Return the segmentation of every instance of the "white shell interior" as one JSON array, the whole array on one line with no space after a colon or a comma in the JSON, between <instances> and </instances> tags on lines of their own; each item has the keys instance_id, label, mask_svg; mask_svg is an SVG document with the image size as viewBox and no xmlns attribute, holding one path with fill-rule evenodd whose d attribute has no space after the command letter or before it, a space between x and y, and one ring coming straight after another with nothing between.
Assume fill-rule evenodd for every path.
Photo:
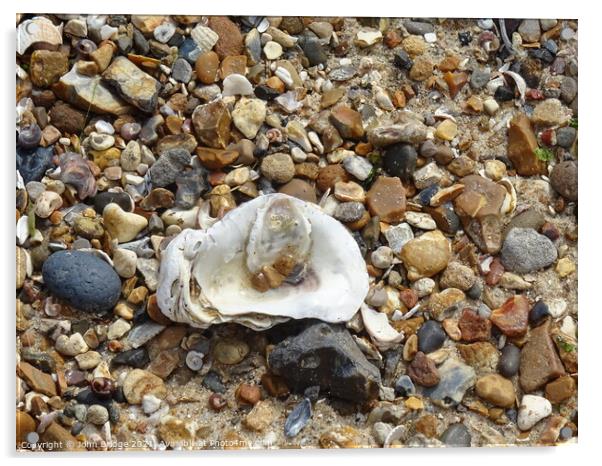
<instances>
[{"instance_id":1,"label":"white shell interior","mask_svg":"<svg viewBox=\"0 0 602 466\"><path fill-rule=\"evenodd\" d=\"M172 320L203 328L216 323L235 322L257 329L265 329L288 319L315 318L332 323L349 321L358 310L368 292L369 280L365 263L355 241L347 229L335 219L322 212L318 206L283 194L269 194L245 203L230 212L206 231L186 229L173 239L163 254L157 296L161 311ZM251 286L246 253L251 232L262 220L262 216L271 205L284 201L290 203L309 227L310 244L305 278L297 285L285 283L264 293ZM295 238L294 243L306 245L302 239Z\"/></svg>"}]
</instances>

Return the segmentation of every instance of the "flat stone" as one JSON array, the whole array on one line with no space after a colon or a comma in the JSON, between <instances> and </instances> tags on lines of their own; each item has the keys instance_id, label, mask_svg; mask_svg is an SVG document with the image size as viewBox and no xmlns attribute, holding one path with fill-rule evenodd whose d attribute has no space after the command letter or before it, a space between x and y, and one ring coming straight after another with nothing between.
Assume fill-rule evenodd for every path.
<instances>
[{"instance_id":1,"label":"flat stone","mask_svg":"<svg viewBox=\"0 0 602 466\"><path fill-rule=\"evenodd\" d=\"M489 215L500 215L507 191L504 187L490 180L479 175L470 175L461 179L461 183L464 187L463 191L456 197L453 202L458 215L474 218L482 218Z\"/></svg>"},{"instance_id":2,"label":"flat stone","mask_svg":"<svg viewBox=\"0 0 602 466\"><path fill-rule=\"evenodd\" d=\"M382 147L401 142L412 144L419 144L426 140L427 132L426 126L418 120L413 119L409 119L405 122L391 125L378 126L368 131L368 141L377 147Z\"/></svg>"},{"instance_id":3,"label":"flat stone","mask_svg":"<svg viewBox=\"0 0 602 466\"><path fill-rule=\"evenodd\" d=\"M27 384L32 390L48 396L56 396L57 394L56 385L51 375L41 371L27 362L20 362L17 367L17 373Z\"/></svg>"},{"instance_id":4,"label":"flat stone","mask_svg":"<svg viewBox=\"0 0 602 466\"><path fill-rule=\"evenodd\" d=\"M434 403L443 407L449 407L460 403L462 400L467 390L474 386L476 375L474 369L453 358L448 358L439 368L441 380L437 386L423 389L423 395L430 398Z\"/></svg>"},{"instance_id":5,"label":"flat stone","mask_svg":"<svg viewBox=\"0 0 602 466\"><path fill-rule=\"evenodd\" d=\"M372 185L366 196L366 203L371 215L377 215L382 221L390 223L396 223L401 221L405 212L406 204L405 190L398 177L391 177L379 176Z\"/></svg>"},{"instance_id":6,"label":"flat stone","mask_svg":"<svg viewBox=\"0 0 602 466\"><path fill-rule=\"evenodd\" d=\"M501 257L502 263L507 270L519 273L528 273L536 271L549 266L556 261L558 254L555 246L550 239L530 228L514 228L508 232L501 250Z\"/></svg>"},{"instance_id":7,"label":"flat stone","mask_svg":"<svg viewBox=\"0 0 602 466\"><path fill-rule=\"evenodd\" d=\"M127 58L119 56L114 59L109 67L103 72L102 76L103 80L116 90L125 100L133 105L140 110L147 113L151 113L155 110L158 100L158 94L161 87L160 83L151 76L141 70Z\"/></svg>"},{"instance_id":8,"label":"flat stone","mask_svg":"<svg viewBox=\"0 0 602 466\"><path fill-rule=\"evenodd\" d=\"M42 270L44 282L52 294L66 301L71 305L81 310L89 312L100 312L109 310L115 305L120 295L121 281L112 267L105 261L93 254L79 251L60 251L51 255L44 263Z\"/></svg>"},{"instance_id":9,"label":"flat stone","mask_svg":"<svg viewBox=\"0 0 602 466\"><path fill-rule=\"evenodd\" d=\"M435 275L446 268L451 256L451 247L449 241L439 230L436 230L427 232L422 235L407 242L402 249L400 256L408 272L408 278L412 281L425 277L431 277Z\"/></svg>"},{"instance_id":10,"label":"flat stone","mask_svg":"<svg viewBox=\"0 0 602 466\"><path fill-rule=\"evenodd\" d=\"M546 174L546 170L547 162L540 160L535 154L535 150L539 147L529 119L525 114L519 112L510 122L510 126L508 130L508 147L507 152L508 156L519 175L530 176L542 174Z\"/></svg>"},{"instance_id":11,"label":"flat stone","mask_svg":"<svg viewBox=\"0 0 602 466\"><path fill-rule=\"evenodd\" d=\"M360 113L345 105L338 105L331 110L330 119L331 122L339 132L342 137L346 139L358 139L364 136L364 130L362 120Z\"/></svg>"},{"instance_id":12,"label":"flat stone","mask_svg":"<svg viewBox=\"0 0 602 466\"><path fill-rule=\"evenodd\" d=\"M283 377L291 389L300 393L309 386L320 386L322 391L333 396L360 403L378 397L380 378L379 370L367 360L346 329L324 323L317 323L309 327L297 336L289 337L277 345L269 355L269 366L274 373Z\"/></svg>"},{"instance_id":13,"label":"flat stone","mask_svg":"<svg viewBox=\"0 0 602 466\"><path fill-rule=\"evenodd\" d=\"M542 324L531 331L527 342L521 351L520 370L520 384L524 391L528 393L532 392L544 386L547 382L565 374L565 370L556 352L553 340L550 335L550 322L547 321Z\"/></svg>"},{"instance_id":14,"label":"flat stone","mask_svg":"<svg viewBox=\"0 0 602 466\"><path fill-rule=\"evenodd\" d=\"M88 76L78 73L75 65L70 71L62 76L59 81L53 87L53 92L63 100L85 111L89 111L100 115L105 114L121 115L130 112L131 107L120 98L115 96L110 89L102 80L100 75Z\"/></svg>"}]
</instances>

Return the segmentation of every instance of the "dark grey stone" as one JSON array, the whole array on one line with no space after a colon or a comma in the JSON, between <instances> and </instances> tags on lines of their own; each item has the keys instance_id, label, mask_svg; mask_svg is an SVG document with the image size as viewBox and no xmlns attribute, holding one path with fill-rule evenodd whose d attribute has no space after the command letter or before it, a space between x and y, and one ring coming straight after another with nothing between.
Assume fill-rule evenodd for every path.
<instances>
[{"instance_id":1,"label":"dark grey stone","mask_svg":"<svg viewBox=\"0 0 602 466\"><path fill-rule=\"evenodd\" d=\"M399 377L396 382L394 387L396 395L403 397L407 397L416 394L416 389L414 384L409 376L404 374Z\"/></svg>"},{"instance_id":2,"label":"dark grey stone","mask_svg":"<svg viewBox=\"0 0 602 466\"><path fill-rule=\"evenodd\" d=\"M489 70L474 69L471 75L470 81L470 85L473 90L480 90L486 85L490 78L491 74Z\"/></svg>"},{"instance_id":3,"label":"dark grey stone","mask_svg":"<svg viewBox=\"0 0 602 466\"><path fill-rule=\"evenodd\" d=\"M441 325L437 321L429 320L423 324L417 332L418 340L418 349L424 353L429 353L441 348L446 338L446 335Z\"/></svg>"},{"instance_id":4,"label":"dark grey stone","mask_svg":"<svg viewBox=\"0 0 602 466\"><path fill-rule=\"evenodd\" d=\"M105 261L93 254L85 252L68 250L54 253L45 261L42 270L44 282L52 294L64 300L71 305L83 311L94 312L108 311L117 303L121 290L121 280L113 268Z\"/></svg>"},{"instance_id":5,"label":"dark grey stone","mask_svg":"<svg viewBox=\"0 0 602 466\"><path fill-rule=\"evenodd\" d=\"M124 192L110 192L106 191L97 194L93 200L94 209L95 209L97 213L102 214L105 207L110 203L115 203L119 205L123 210L130 213L133 209L134 204L129 194Z\"/></svg>"},{"instance_id":6,"label":"dark grey stone","mask_svg":"<svg viewBox=\"0 0 602 466\"><path fill-rule=\"evenodd\" d=\"M349 222L353 222L359 220L363 216L365 212L365 208L363 204L359 202L344 202L337 205L334 213L334 217L338 220L345 223Z\"/></svg>"},{"instance_id":7,"label":"dark grey stone","mask_svg":"<svg viewBox=\"0 0 602 466\"><path fill-rule=\"evenodd\" d=\"M26 149L19 147L16 148L16 165L17 169L21 175L25 184L31 181L40 181L43 177L46 171L54 166L52 160L54 152L53 151L53 146L47 147L39 147L36 149Z\"/></svg>"},{"instance_id":8,"label":"dark grey stone","mask_svg":"<svg viewBox=\"0 0 602 466\"><path fill-rule=\"evenodd\" d=\"M301 392L308 387L318 385L322 391L336 397L356 402L364 402L378 397L380 381L380 374L377 368L368 361L345 328L320 322L310 326L296 336L289 337L277 345L269 355L269 366L274 373L283 377L291 389L297 392Z\"/></svg>"},{"instance_id":9,"label":"dark grey stone","mask_svg":"<svg viewBox=\"0 0 602 466\"><path fill-rule=\"evenodd\" d=\"M136 349L128 350L117 354L111 361L111 364L116 365L127 365L136 368L144 368L150 363L150 359L147 350L144 348L138 348Z\"/></svg>"},{"instance_id":10,"label":"dark grey stone","mask_svg":"<svg viewBox=\"0 0 602 466\"><path fill-rule=\"evenodd\" d=\"M570 161L565 161L557 164L553 169L550 175L550 182L555 191L565 198L570 201L576 201L578 197L578 172L577 163Z\"/></svg>"},{"instance_id":11,"label":"dark grey stone","mask_svg":"<svg viewBox=\"0 0 602 466\"><path fill-rule=\"evenodd\" d=\"M406 20L403 24L406 29L410 34L421 35L434 32L434 26L430 23L414 21Z\"/></svg>"},{"instance_id":12,"label":"dark grey stone","mask_svg":"<svg viewBox=\"0 0 602 466\"><path fill-rule=\"evenodd\" d=\"M519 369L520 363L520 349L512 344L506 344L501 352L501 356L499 361L498 368L499 372L505 377L510 378L517 374Z\"/></svg>"},{"instance_id":13,"label":"dark grey stone","mask_svg":"<svg viewBox=\"0 0 602 466\"><path fill-rule=\"evenodd\" d=\"M413 146L408 144L398 143L388 147L384 153L383 158L383 164L385 169L389 175L398 177L407 183L416 169L417 153Z\"/></svg>"},{"instance_id":14,"label":"dark grey stone","mask_svg":"<svg viewBox=\"0 0 602 466\"><path fill-rule=\"evenodd\" d=\"M303 51L309 62L310 66L315 66L321 64L326 63L327 57L323 47L318 38L314 37L306 37L302 42L302 47Z\"/></svg>"},{"instance_id":15,"label":"dark grey stone","mask_svg":"<svg viewBox=\"0 0 602 466\"><path fill-rule=\"evenodd\" d=\"M149 171L151 180L153 187L164 187L174 183L177 177L181 174L185 167L189 165L191 161L191 155L187 150L181 149L172 149L164 152L152 166Z\"/></svg>"},{"instance_id":16,"label":"dark grey stone","mask_svg":"<svg viewBox=\"0 0 602 466\"><path fill-rule=\"evenodd\" d=\"M174 63L172 70L171 76L178 82L187 83L191 80L192 76L192 66L188 61L183 58L178 58Z\"/></svg>"},{"instance_id":17,"label":"dark grey stone","mask_svg":"<svg viewBox=\"0 0 602 466\"><path fill-rule=\"evenodd\" d=\"M577 129L567 126L558 129L556 134L557 140L557 144L562 147L566 148L570 148L575 140L577 135Z\"/></svg>"},{"instance_id":18,"label":"dark grey stone","mask_svg":"<svg viewBox=\"0 0 602 466\"><path fill-rule=\"evenodd\" d=\"M453 447L471 447L471 437L470 433L468 429L464 424L460 423L456 423L448 426L448 427L442 435L440 440L448 446Z\"/></svg>"}]
</instances>

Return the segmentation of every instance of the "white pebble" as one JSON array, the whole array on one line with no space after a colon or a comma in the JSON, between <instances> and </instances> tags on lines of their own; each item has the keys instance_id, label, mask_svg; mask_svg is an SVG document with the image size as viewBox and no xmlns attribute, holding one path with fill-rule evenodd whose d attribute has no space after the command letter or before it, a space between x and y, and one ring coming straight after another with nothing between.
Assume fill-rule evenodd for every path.
<instances>
[{"instance_id":1,"label":"white pebble","mask_svg":"<svg viewBox=\"0 0 602 466\"><path fill-rule=\"evenodd\" d=\"M145 414L151 414L155 412L160 408L161 404L161 400L154 395L150 394L147 394L142 397L142 408Z\"/></svg>"},{"instance_id":2,"label":"white pebble","mask_svg":"<svg viewBox=\"0 0 602 466\"><path fill-rule=\"evenodd\" d=\"M437 37L435 33L426 33L425 35L424 33L424 38L427 43L434 43L437 41Z\"/></svg>"},{"instance_id":3,"label":"white pebble","mask_svg":"<svg viewBox=\"0 0 602 466\"><path fill-rule=\"evenodd\" d=\"M541 420L552 414L552 406L549 400L543 397L534 395L524 395L521 402L519 409L517 422L519 429L525 431L530 429Z\"/></svg>"},{"instance_id":4,"label":"white pebble","mask_svg":"<svg viewBox=\"0 0 602 466\"><path fill-rule=\"evenodd\" d=\"M245 76L238 74L231 74L226 77L223 82L223 96L248 95L253 94L253 87L252 85Z\"/></svg>"}]
</instances>

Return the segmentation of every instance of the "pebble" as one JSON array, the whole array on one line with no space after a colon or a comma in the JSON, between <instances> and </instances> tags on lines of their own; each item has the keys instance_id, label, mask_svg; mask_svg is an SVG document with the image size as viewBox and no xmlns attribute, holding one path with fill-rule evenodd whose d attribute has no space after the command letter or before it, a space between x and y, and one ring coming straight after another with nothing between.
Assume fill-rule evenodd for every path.
<instances>
[{"instance_id":1,"label":"pebble","mask_svg":"<svg viewBox=\"0 0 602 466\"><path fill-rule=\"evenodd\" d=\"M267 111L265 102L263 100L252 98L241 98L236 104L232 113L232 117L234 124L243 134L247 138L251 139L255 137L265 120Z\"/></svg>"},{"instance_id":2,"label":"pebble","mask_svg":"<svg viewBox=\"0 0 602 466\"><path fill-rule=\"evenodd\" d=\"M555 191L557 192L566 199L570 201L576 201L578 197L578 172L577 163L570 161L564 161L555 165L550 175L550 182Z\"/></svg>"},{"instance_id":3,"label":"pebble","mask_svg":"<svg viewBox=\"0 0 602 466\"><path fill-rule=\"evenodd\" d=\"M225 97L230 96L234 96L239 95L244 96L253 94L253 86L245 76L238 74L234 73L227 76L223 81L223 90L222 95Z\"/></svg>"},{"instance_id":4,"label":"pebble","mask_svg":"<svg viewBox=\"0 0 602 466\"><path fill-rule=\"evenodd\" d=\"M131 328L131 324L125 320L120 318L111 324L108 328L107 334L107 338L111 340L115 339L119 339L125 335Z\"/></svg>"},{"instance_id":5,"label":"pebble","mask_svg":"<svg viewBox=\"0 0 602 466\"><path fill-rule=\"evenodd\" d=\"M440 377L434 361L426 356L422 351L418 351L414 357L414 358L407 368L407 374L414 383L426 387L431 387L437 385L440 381Z\"/></svg>"},{"instance_id":6,"label":"pebble","mask_svg":"<svg viewBox=\"0 0 602 466\"><path fill-rule=\"evenodd\" d=\"M449 242L439 230L433 230L425 233L419 237L410 240L402 248L400 256L408 272L408 278L412 281L426 277L431 277L446 268L451 257L451 247Z\"/></svg>"},{"instance_id":7,"label":"pebble","mask_svg":"<svg viewBox=\"0 0 602 466\"><path fill-rule=\"evenodd\" d=\"M397 177L391 177L379 176L372 185L366 196L366 204L372 216L378 216L383 222L393 223L401 221L405 212L406 204L405 190L399 178Z\"/></svg>"},{"instance_id":8,"label":"pebble","mask_svg":"<svg viewBox=\"0 0 602 466\"><path fill-rule=\"evenodd\" d=\"M520 361L520 356L521 352L519 348L512 344L506 344L501 352L501 356L499 360L499 372L505 377L510 378L517 374L519 369Z\"/></svg>"},{"instance_id":9,"label":"pebble","mask_svg":"<svg viewBox=\"0 0 602 466\"><path fill-rule=\"evenodd\" d=\"M134 251L119 248L114 251L113 258L113 267L120 277L125 278L130 278L134 276L136 271L136 264L137 256Z\"/></svg>"},{"instance_id":10,"label":"pebble","mask_svg":"<svg viewBox=\"0 0 602 466\"><path fill-rule=\"evenodd\" d=\"M45 191L38 196L35 205L35 213L37 217L44 218L48 218L53 212L61 207L63 203L63 201L60 195L52 191Z\"/></svg>"},{"instance_id":11,"label":"pebble","mask_svg":"<svg viewBox=\"0 0 602 466\"><path fill-rule=\"evenodd\" d=\"M491 403L496 406L507 408L514 406L516 396L514 387L511 381L497 374L489 374L477 379L475 386L475 390L478 396Z\"/></svg>"},{"instance_id":12,"label":"pebble","mask_svg":"<svg viewBox=\"0 0 602 466\"><path fill-rule=\"evenodd\" d=\"M213 356L220 364L233 365L240 363L246 356L249 352L249 346L244 341L235 339L220 339L213 348Z\"/></svg>"},{"instance_id":13,"label":"pebble","mask_svg":"<svg viewBox=\"0 0 602 466\"><path fill-rule=\"evenodd\" d=\"M157 106L159 89L162 87L159 82L136 66L132 61L123 56L119 56L114 58L110 65L102 74L103 80L116 90L122 98L142 111L148 113L152 113Z\"/></svg>"},{"instance_id":14,"label":"pebble","mask_svg":"<svg viewBox=\"0 0 602 466\"><path fill-rule=\"evenodd\" d=\"M261 172L267 179L281 184L286 183L292 179L295 173L295 166L289 154L281 153L276 153L266 156L261 163Z\"/></svg>"},{"instance_id":15,"label":"pebble","mask_svg":"<svg viewBox=\"0 0 602 466\"><path fill-rule=\"evenodd\" d=\"M349 156L343 159L343 165L346 171L352 175L358 180L363 181L367 179L373 171L373 166L366 158L359 156L352 155L354 156Z\"/></svg>"},{"instance_id":16,"label":"pebble","mask_svg":"<svg viewBox=\"0 0 602 466\"><path fill-rule=\"evenodd\" d=\"M364 129L361 115L360 113L345 105L337 105L332 110L330 114L330 121L335 127L343 138L356 139L362 138L364 135Z\"/></svg>"},{"instance_id":17,"label":"pebble","mask_svg":"<svg viewBox=\"0 0 602 466\"><path fill-rule=\"evenodd\" d=\"M186 149L171 149L164 152L151 167L149 171L150 179L153 187L165 187L175 182L177 177L181 174L185 167L189 166L191 162L191 155Z\"/></svg>"},{"instance_id":18,"label":"pebble","mask_svg":"<svg viewBox=\"0 0 602 466\"><path fill-rule=\"evenodd\" d=\"M558 145L567 149L570 149L577 137L577 130L569 126L564 127L560 128L556 131L556 137Z\"/></svg>"},{"instance_id":19,"label":"pebble","mask_svg":"<svg viewBox=\"0 0 602 466\"><path fill-rule=\"evenodd\" d=\"M193 111L192 118L195 133L200 141L211 148L222 149L226 148L230 140L231 135L230 130L231 117L227 105L221 100L216 100L206 104L200 105ZM225 79L230 79L234 75L230 75Z\"/></svg>"},{"instance_id":20,"label":"pebble","mask_svg":"<svg viewBox=\"0 0 602 466\"><path fill-rule=\"evenodd\" d=\"M506 335L512 337L518 337L523 335L527 332L528 328L529 303L527 298L522 295L517 295L509 298L503 303L501 307L494 310L491 314L490 318L492 323L502 331Z\"/></svg>"},{"instance_id":21,"label":"pebble","mask_svg":"<svg viewBox=\"0 0 602 466\"><path fill-rule=\"evenodd\" d=\"M118 204L110 203L103 209L103 223L108 233L120 243L128 242L134 239L148 224L146 218L140 215L124 211Z\"/></svg>"},{"instance_id":22,"label":"pebble","mask_svg":"<svg viewBox=\"0 0 602 466\"><path fill-rule=\"evenodd\" d=\"M387 147L383 155L383 165L388 175L400 177L405 183L409 182L416 168L417 153L413 146L409 144L399 143Z\"/></svg>"},{"instance_id":23,"label":"pebble","mask_svg":"<svg viewBox=\"0 0 602 466\"><path fill-rule=\"evenodd\" d=\"M403 22L403 24L406 30L411 34L419 35L423 35L434 32L434 28L432 24L426 22L422 22L407 20Z\"/></svg>"},{"instance_id":24,"label":"pebble","mask_svg":"<svg viewBox=\"0 0 602 466\"><path fill-rule=\"evenodd\" d=\"M442 347L442 346L446 339L446 335L445 332L439 323L433 320L429 320L422 325L418 331L418 347L421 352L426 353L431 353Z\"/></svg>"},{"instance_id":25,"label":"pebble","mask_svg":"<svg viewBox=\"0 0 602 466\"><path fill-rule=\"evenodd\" d=\"M161 399L152 394L147 394L142 397L142 409L145 414L149 415L155 412L160 408L162 401Z\"/></svg>"},{"instance_id":26,"label":"pebble","mask_svg":"<svg viewBox=\"0 0 602 466\"><path fill-rule=\"evenodd\" d=\"M87 352L89 348L85 341L80 333L75 333L69 336L65 335L60 335L57 339L55 343L55 347L58 352L64 355L69 356L75 356Z\"/></svg>"},{"instance_id":27,"label":"pebble","mask_svg":"<svg viewBox=\"0 0 602 466\"><path fill-rule=\"evenodd\" d=\"M334 217L338 220L345 223L349 223L354 222L362 218L366 212L365 208L363 204L359 202L344 202L337 205L334 213Z\"/></svg>"},{"instance_id":28,"label":"pebble","mask_svg":"<svg viewBox=\"0 0 602 466\"><path fill-rule=\"evenodd\" d=\"M520 430L524 431L529 430L537 424L538 422L547 417L552 413L552 406L549 400L540 396L527 394L523 396L519 407L517 424Z\"/></svg>"},{"instance_id":29,"label":"pebble","mask_svg":"<svg viewBox=\"0 0 602 466\"><path fill-rule=\"evenodd\" d=\"M401 375L395 383L395 394L399 396L405 397L412 396L416 394L416 389L412 380L409 375Z\"/></svg>"},{"instance_id":30,"label":"pebble","mask_svg":"<svg viewBox=\"0 0 602 466\"><path fill-rule=\"evenodd\" d=\"M120 295L121 281L116 273L108 263L93 254L79 251L60 251L51 255L44 263L42 270L44 282L53 295L63 299L71 305L83 311L92 312L102 312L111 309L116 303Z\"/></svg>"},{"instance_id":31,"label":"pebble","mask_svg":"<svg viewBox=\"0 0 602 466\"><path fill-rule=\"evenodd\" d=\"M287 417L284 426L284 432L287 437L295 437L308 423L312 415L311 403L308 398L304 398L301 402L296 405Z\"/></svg>"},{"instance_id":32,"label":"pebble","mask_svg":"<svg viewBox=\"0 0 602 466\"><path fill-rule=\"evenodd\" d=\"M468 429L465 424L461 423L455 423L449 425L442 435L441 440L444 444L450 447L471 447L471 435Z\"/></svg>"},{"instance_id":33,"label":"pebble","mask_svg":"<svg viewBox=\"0 0 602 466\"><path fill-rule=\"evenodd\" d=\"M527 273L534 272L543 268L547 267L556 261L558 254L556 248L550 239L530 228L512 228L508 233L504 241L501 251L501 257L502 263L507 270L519 273Z\"/></svg>"},{"instance_id":34,"label":"pebble","mask_svg":"<svg viewBox=\"0 0 602 466\"><path fill-rule=\"evenodd\" d=\"M128 350L120 353L115 356L111 361L112 364L119 365L128 365L139 369L147 366L150 361L148 353L145 348L138 348L136 349Z\"/></svg>"},{"instance_id":35,"label":"pebble","mask_svg":"<svg viewBox=\"0 0 602 466\"><path fill-rule=\"evenodd\" d=\"M107 408L101 405L93 404L87 409L86 420L88 422L95 425L102 425L106 423L109 419L109 414Z\"/></svg>"},{"instance_id":36,"label":"pebble","mask_svg":"<svg viewBox=\"0 0 602 466\"><path fill-rule=\"evenodd\" d=\"M461 403L467 390L474 386L476 375L473 368L453 358L449 358L438 368L441 379L440 383L434 387L423 389L423 395L431 398L434 403L443 407L449 407Z\"/></svg>"},{"instance_id":37,"label":"pebble","mask_svg":"<svg viewBox=\"0 0 602 466\"><path fill-rule=\"evenodd\" d=\"M271 371L284 378L291 389L298 392L310 386L319 385L320 390L333 396L355 402L360 402L377 398L379 393L380 375L378 369L367 360L347 330L324 323L317 323L308 327L297 336L289 337L274 347L268 358ZM332 363L338 361L337 365Z\"/></svg>"},{"instance_id":38,"label":"pebble","mask_svg":"<svg viewBox=\"0 0 602 466\"><path fill-rule=\"evenodd\" d=\"M534 306L530 310L528 319L531 325L536 326L543 322L547 317L551 315L549 307L547 306L545 302L540 300L540 301L536 302Z\"/></svg>"},{"instance_id":39,"label":"pebble","mask_svg":"<svg viewBox=\"0 0 602 466\"><path fill-rule=\"evenodd\" d=\"M371 261L374 266L381 269L386 269L391 266L394 257L393 252L391 248L387 246L381 246L371 253Z\"/></svg>"}]
</instances>

